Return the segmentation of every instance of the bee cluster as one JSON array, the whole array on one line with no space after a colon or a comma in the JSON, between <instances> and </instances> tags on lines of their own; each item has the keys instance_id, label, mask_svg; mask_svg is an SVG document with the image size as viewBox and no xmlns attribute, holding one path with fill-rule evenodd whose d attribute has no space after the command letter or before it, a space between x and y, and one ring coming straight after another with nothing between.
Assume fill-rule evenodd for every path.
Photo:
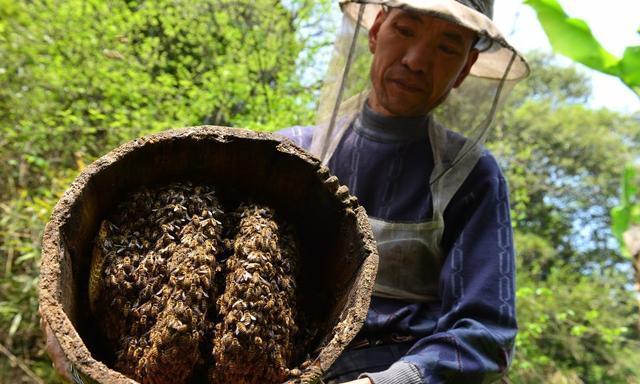
<instances>
[{"instance_id":1,"label":"bee cluster","mask_svg":"<svg viewBox=\"0 0 640 384\"><path fill-rule=\"evenodd\" d=\"M227 262L226 287L224 294L218 299L218 310L224 321L216 324L213 353L216 366L211 375L213 383L231 383L283 382L288 376L287 364L293 351L293 337L297 331L295 316L295 282L292 277L294 271L297 251L289 231L281 230L275 220L273 210L254 205L246 205L239 208L240 220L237 233L233 244L234 252Z\"/></svg>"},{"instance_id":2,"label":"bee cluster","mask_svg":"<svg viewBox=\"0 0 640 384\"><path fill-rule=\"evenodd\" d=\"M297 246L291 229L277 218L273 209L255 204L242 204L234 213L226 214L212 187L187 183L175 183L154 189L145 188L133 194L118 206L114 215L101 223L93 250L89 283L89 302L109 350L115 353L114 369L142 383L189 383L194 370L208 370L208 381L216 383L236 383L281 382L292 376L289 368L293 355L298 326L296 308L296 274Z\"/></svg>"}]
</instances>

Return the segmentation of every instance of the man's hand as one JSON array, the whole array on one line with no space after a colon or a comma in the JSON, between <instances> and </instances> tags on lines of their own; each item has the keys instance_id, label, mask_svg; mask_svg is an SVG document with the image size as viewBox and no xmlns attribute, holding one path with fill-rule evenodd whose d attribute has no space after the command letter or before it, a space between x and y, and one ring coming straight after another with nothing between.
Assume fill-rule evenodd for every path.
<instances>
[{"instance_id":1,"label":"man's hand","mask_svg":"<svg viewBox=\"0 0 640 384\"><path fill-rule=\"evenodd\" d=\"M369 378L361 378L363 379L359 379L347 382L341 383L344 384L373 384L370 380Z\"/></svg>"},{"instance_id":2,"label":"man's hand","mask_svg":"<svg viewBox=\"0 0 640 384\"><path fill-rule=\"evenodd\" d=\"M51 358L54 368L60 376L70 382L72 381L69 371L69 363L62 350L59 343L50 327L44 319L41 312L40 315L40 326L42 331L45 336L46 344L46 348L50 358Z\"/></svg>"}]
</instances>

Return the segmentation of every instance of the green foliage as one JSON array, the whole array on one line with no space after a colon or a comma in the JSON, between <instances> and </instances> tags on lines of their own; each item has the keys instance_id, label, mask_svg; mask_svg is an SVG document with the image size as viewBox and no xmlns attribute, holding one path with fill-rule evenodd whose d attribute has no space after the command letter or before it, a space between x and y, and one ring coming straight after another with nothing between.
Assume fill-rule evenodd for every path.
<instances>
[{"instance_id":1,"label":"green foliage","mask_svg":"<svg viewBox=\"0 0 640 384\"><path fill-rule=\"evenodd\" d=\"M488 145L501 162L509 183L514 224L517 261L517 311L520 330L517 340L515 359L509 377L515 383L635 383L634 378L640 377L640 336L638 332L637 302L631 289L632 269L628 259L621 258L610 229L609 211L615 205L620 171L619 165L632 159L638 146L638 118L606 110L592 110L584 106L590 95L590 87L584 76L573 68L559 67L549 55L531 54L532 76L514 90L508 103L496 120L496 129Z\"/></svg>"},{"instance_id":2,"label":"green foliage","mask_svg":"<svg viewBox=\"0 0 640 384\"><path fill-rule=\"evenodd\" d=\"M43 225L47 221L55 202L59 199L64 188L69 185L76 172L72 170L63 170L50 185L43 185L36 191L21 189L9 200L0 202L0 277L0 343L10 350L17 358L26 363L31 371L48 383L60 382L53 371L50 363L44 353L44 346L39 327L39 318L37 314L38 298L37 286ZM24 373L9 365L9 360L2 358L0 362L0 382L17 382Z\"/></svg>"},{"instance_id":3,"label":"green foliage","mask_svg":"<svg viewBox=\"0 0 640 384\"><path fill-rule=\"evenodd\" d=\"M638 320L636 304L632 294L624 288L624 280L614 274L594 277L582 275L565 266L551 269L543 280L531 275L521 268L518 280L517 298L520 329L516 345L516 356L510 377L516 383L570 382L577 383L629 383L640 376L640 343L635 326ZM521 246L530 235L521 234L515 238Z\"/></svg>"},{"instance_id":4,"label":"green foliage","mask_svg":"<svg viewBox=\"0 0 640 384\"><path fill-rule=\"evenodd\" d=\"M525 0L524 2L534 8L554 50L578 62L598 71L618 77L637 94L640 96L640 46L631 46L626 49L621 59L610 53L596 40L587 24L582 20L569 17L556 0Z\"/></svg>"},{"instance_id":5,"label":"green foliage","mask_svg":"<svg viewBox=\"0 0 640 384\"><path fill-rule=\"evenodd\" d=\"M551 263L571 262L584 268L594 262L601 264L611 260L600 255L610 253L617 247L610 240L610 221L609 212L615 202L620 172L619 164L623 164L634 157L638 142L637 117L624 115L603 109L592 110L583 106L591 91L584 77L573 69L559 67L550 56L531 54L530 59L534 74L514 91L511 99L497 118L495 132L488 145L498 157L506 171L510 186L514 223L519 230L533 233L551 242L558 253Z\"/></svg>"},{"instance_id":6,"label":"green foliage","mask_svg":"<svg viewBox=\"0 0 640 384\"><path fill-rule=\"evenodd\" d=\"M297 2L289 8L272 1L168 1L112 1L48 1L32 3L11 3L4 9L1 23L0 54L4 58L0 72L0 123L3 128L4 156L13 161L0 167L0 176L9 178L6 186L30 186L38 184L37 175L48 172L51 167L72 167L76 157L91 159L103 154L105 150L134 137L170 128L202 124L229 125L268 130L312 121L314 92L302 85L295 63L305 45L297 29L320 17L312 1ZM7 190L3 187L0 194L6 196Z\"/></svg>"},{"instance_id":7,"label":"green foliage","mask_svg":"<svg viewBox=\"0 0 640 384\"><path fill-rule=\"evenodd\" d=\"M525 0L525 2L534 8L554 50L578 62L586 65L598 71L618 77L640 97L640 46L627 47L622 58L618 58L606 51L593 36L588 25L584 21L569 17L556 0ZM612 207L607 204L595 206L602 212L611 212L611 230L613 235L618 241L623 256L629 261L634 256L635 282L636 292L640 286L640 272L638 268L638 255L631 255L630 246L622 236L632 227L637 229L636 225L640 224L640 202L636 200L637 185L640 185L636 176L634 166L627 165L621 177L622 181L621 198L618 206ZM637 126L640 119L636 116L632 125L632 129L638 132ZM599 261L600 266L616 265L607 259L604 263ZM629 132L621 132L621 136L635 136ZM623 162L617 164L631 164L632 157ZM596 377L602 378L602 372L593 372ZM604 244L608 244L606 235L600 242ZM583 225L594 227L591 222L587 221ZM634 139L628 140L627 143L637 141L637 135ZM598 256L597 252L589 252ZM639 361L633 361L636 366ZM627 263L626 268L631 269Z\"/></svg>"},{"instance_id":8,"label":"green foliage","mask_svg":"<svg viewBox=\"0 0 640 384\"><path fill-rule=\"evenodd\" d=\"M302 72L314 62L318 50L327 45L327 34L316 34L326 17L330 1L206 0L184 1L82 0L22 2L0 0L0 154L0 342L30 370L48 382L54 382L55 375L44 351L37 318L37 288L42 230L56 201L83 166L122 143L142 135L172 128L204 124L227 125L267 130L312 122L319 80ZM18 382L27 380L20 368L13 366L2 356L0 360L0 382Z\"/></svg>"}]
</instances>

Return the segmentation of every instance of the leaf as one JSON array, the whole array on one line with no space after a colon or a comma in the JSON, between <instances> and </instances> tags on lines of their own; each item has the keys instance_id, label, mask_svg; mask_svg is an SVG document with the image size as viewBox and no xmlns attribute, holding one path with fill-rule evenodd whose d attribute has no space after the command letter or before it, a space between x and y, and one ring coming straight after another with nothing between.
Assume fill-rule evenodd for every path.
<instances>
[{"instance_id":1,"label":"leaf","mask_svg":"<svg viewBox=\"0 0 640 384\"><path fill-rule=\"evenodd\" d=\"M596 319L600 316L600 314L597 310L593 309L592 309L585 314L585 319L589 321L592 321Z\"/></svg>"},{"instance_id":2,"label":"leaf","mask_svg":"<svg viewBox=\"0 0 640 384\"><path fill-rule=\"evenodd\" d=\"M526 0L525 3L533 7L536 11L539 19L548 37L553 48L557 51L577 61L597 70L612 74L612 68L616 67L619 59L604 49L593 35L589 27L583 20L569 17L556 0Z\"/></svg>"},{"instance_id":3,"label":"leaf","mask_svg":"<svg viewBox=\"0 0 640 384\"><path fill-rule=\"evenodd\" d=\"M634 203L637 191L637 187L635 184L636 172L636 168L632 165L627 165L624 170L623 175L621 196L622 196L621 203L626 206Z\"/></svg>"},{"instance_id":4,"label":"leaf","mask_svg":"<svg viewBox=\"0 0 640 384\"><path fill-rule=\"evenodd\" d=\"M620 196L620 204L611 210L611 217L612 221L611 225L613 233L620 245L624 257L632 257L626 247L623 236L625 232L629 229L631 225L638 223L639 218L638 212L640 209L640 203L637 199L638 186L636 184L637 169L632 165L627 165L623 171Z\"/></svg>"},{"instance_id":5,"label":"leaf","mask_svg":"<svg viewBox=\"0 0 640 384\"><path fill-rule=\"evenodd\" d=\"M618 66L618 70L623 81L632 88L637 87L633 90L638 94L640 93L637 88L640 88L640 46L632 46L626 48L623 57Z\"/></svg>"},{"instance_id":6,"label":"leaf","mask_svg":"<svg viewBox=\"0 0 640 384\"><path fill-rule=\"evenodd\" d=\"M13 318L9 330L9 337L13 337L17 331L21 323L22 319L22 313L17 313Z\"/></svg>"},{"instance_id":7,"label":"leaf","mask_svg":"<svg viewBox=\"0 0 640 384\"><path fill-rule=\"evenodd\" d=\"M579 324L574 326L571 329L571 335L579 337L583 335L588 329L586 326Z\"/></svg>"},{"instance_id":8,"label":"leaf","mask_svg":"<svg viewBox=\"0 0 640 384\"><path fill-rule=\"evenodd\" d=\"M612 231L614 235L618 241L622 246L623 243L623 234L629 226L630 220L630 211L621 206L617 206L611 210L612 226Z\"/></svg>"},{"instance_id":9,"label":"leaf","mask_svg":"<svg viewBox=\"0 0 640 384\"><path fill-rule=\"evenodd\" d=\"M580 19L572 18L566 14L557 0L525 0L525 3L532 7L536 11L539 20L552 46L555 51L591 68L604 73L619 77L627 86L640 96L637 88L640 87L640 46L629 47L625 50L624 57L620 59L606 50L595 38L586 22Z\"/></svg>"},{"instance_id":10,"label":"leaf","mask_svg":"<svg viewBox=\"0 0 640 384\"><path fill-rule=\"evenodd\" d=\"M10 302L0 302L0 316L4 315L8 315L19 312L20 310L14 305Z\"/></svg>"},{"instance_id":11,"label":"leaf","mask_svg":"<svg viewBox=\"0 0 640 384\"><path fill-rule=\"evenodd\" d=\"M35 258L39 255L39 252L34 250L23 254L16 259L16 264L21 264L26 261L31 260Z\"/></svg>"}]
</instances>

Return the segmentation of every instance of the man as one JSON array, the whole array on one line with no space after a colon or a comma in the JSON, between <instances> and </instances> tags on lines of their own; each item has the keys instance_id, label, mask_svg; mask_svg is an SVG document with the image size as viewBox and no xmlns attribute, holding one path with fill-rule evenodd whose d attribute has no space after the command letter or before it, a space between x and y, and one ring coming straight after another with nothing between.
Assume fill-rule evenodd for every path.
<instances>
[{"instance_id":1,"label":"man","mask_svg":"<svg viewBox=\"0 0 640 384\"><path fill-rule=\"evenodd\" d=\"M523 78L529 72L525 61L504 41L490 21L492 1L465 0L417 1L386 1L388 6L379 10L370 26L366 24L367 7L378 7L374 4L342 2L344 14L358 15L354 29L356 36L360 24L368 28L368 50L373 56L369 72L371 88L356 114L350 114L357 94L344 103L340 98L348 86L349 66L357 66L357 59L351 59L358 36L353 38L340 81L333 81L339 89L324 95L338 95L331 118L317 127L295 127L279 132L315 153L350 190L367 210L380 254L380 265L369 312L362 330L325 376L325 383L340 383L360 378L349 383L474 383L499 379L509 367L517 330L514 301L514 255L506 182L494 158L480 147L507 79ZM465 138L437 123L433 116L452 90L458 88L473 70L493 80L494 88L475 94L489 100L484 121ZM481 100L467 98L466 103L481 105Z\"/></svg>"}]
</instances>

